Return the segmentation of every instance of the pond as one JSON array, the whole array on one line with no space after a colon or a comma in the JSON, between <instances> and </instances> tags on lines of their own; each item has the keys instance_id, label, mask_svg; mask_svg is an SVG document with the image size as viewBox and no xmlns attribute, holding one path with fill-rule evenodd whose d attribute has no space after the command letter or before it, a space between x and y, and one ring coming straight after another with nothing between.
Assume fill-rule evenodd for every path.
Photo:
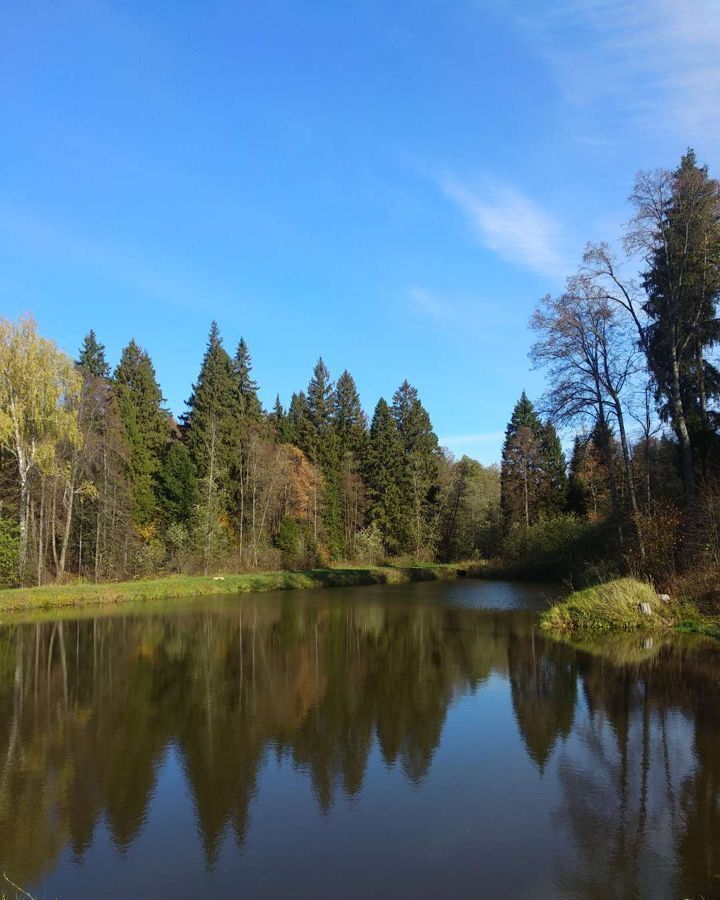
<instances>
[{"instance_id":1,"label":"pond","mask_svg":"<svg viewBox=\"0 0 720 900\"><path fill-rule=\"evenodd\" d=\"M538 612L547 605L546 586L465 581L256 595L90 612L0 626L0 865L10 878L39 898L343 898L668 898L720 896L720 642L679 636L630 635L571 645L548 638L537 627Z\"/></svg>"}]
</instances>

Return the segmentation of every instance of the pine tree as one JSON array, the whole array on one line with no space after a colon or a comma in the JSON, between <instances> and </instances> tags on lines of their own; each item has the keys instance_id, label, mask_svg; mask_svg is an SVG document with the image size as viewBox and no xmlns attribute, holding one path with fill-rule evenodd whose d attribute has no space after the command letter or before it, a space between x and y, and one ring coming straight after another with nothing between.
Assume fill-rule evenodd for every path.
<instances>
[{"instance_id":1,"label":"pine tree","mask_svg":"<svg viewBox=\"0 0 720 900\"><path fill-rule=\"evenodd\" d=\"M212 468L213 478L225 488L229 487L230 469L238 447L240 417L242 408L236 373L232 361L224 348L217 324L212 322L206 350L192 395L187 402L188 411L183 418L183 429L185 440L199 477L206 478Z\"/></svg>"},{"instance_id":2,"label":"pine tree","mask_svg":"<svg viewBox=\"0 0 720 900\"><path fill-rule=\"evenodd\" d=\"M196 471L188 450L184 444L177 440L172 440L167 446L158 476L158 499L166 523L183 523L188 522L199 499L199 492Z\"/></svg>"},{"instance_id":3,"label":"pine tree","mask_svg":"<svg viewBox=\"0 0 720 900\"><path fill-rule=\"evenodd\" d=\"M550 517L561 514L565 510L568 493L568 483L566 461L560 440L552 423L548 422L542 426L541 450L543 461L543 485L540 500L540 504L543 515Z\"/></svg>"},{"instance_id":4,"label":"pine tree","mask_svg":"<svg viewBox=\"0 0 720 900\"><path fill-rule=\"evenodd\" d=\"M439 492L437 481L438 475L439 445L437 437L433 431L429 415L418 398L418 391L405 380L393 396L392 414L404 447L404 461L405 475L403 482L407 491L404 498L408 518L411 522L412 543L404 549L412 549L419 556L425 551L432 549Z\"/></svg>"},{"instance_id":5,"label":"pine tree","mask_svg":"<svg viewBox=\"0 0 720 900\"><path fill-rule=\"evenodd\" d=\"M707 167L698 166L694 151L689 149L674 172L638 176L632 199L637 210L629 235L630 247L644 251L647 265L643 283L648 296L643 308L651 324L640 334L663 405L662 411L671 422L680 446L682 475L687 500L693 496L695 484L693 449L699 443L706 444L711 432L708 402L720 387L720 375L707 359L708 350L720 340L720 321L716 315L720 294L720 182L709 177Z\"/></svg>"},{"instance_id":6,"label":"pine tree","mask_svg":"<svg viewBox=\"0 0 720 900\"><path fill-rule=\"evenodd\" d=\"M501 505L505 530L516 524L532 525L540 519L557 515L565 509L567 500L567 479L565 459L557 433L551 423L542 424L532 404L523 390L507 427L502 454L501 477Z\"/></svg>"},{"instance_id":7,"label":"pine tree","mask_svg":"<svg viewBox=\"0 0 720 900\"><path fill-rule=\"evenodd\" d=\"M501 504L505 529L519 523L528 526L538 520L539 500L542 484L542 450L543 428L532 403L524 391L514 409L506 431L502 454L501 473Z\"/></svg>"},{"instance_id":8,"label":"pine tree","mask_svg":"<svg viewBox=\"0 0 720 900\"><path fill-rule=\"evenodd\" d=\"M292 442L292 435L293 431L289 416L282 405L279 395L277 395L270 418L275 430L275 439L277 443L288 443Z\"/></svg>"},{"instance_id":9,"label":"pine tree","mask_svg":"<svg viewBox=\"0 0 720 900\"><path fill-rule=\"evenodd\" d=\"M332 424L335 399L335 393L328 369L321 356L318 360L313 371L313 375L308 386L307 399L307 408L310 419L316 431L319 435L328 431Z\"/></svg>"},{"instance_id":10,"label":"pine tree","mask_svg":"<svg viewBox=\"0 0 720 900\"><path fill-rule=\"evenodd\" d=\"M399 433L396 422L386 401L382 397L376 405L371 424L368 451L363 467L368 496L368 514L370 521L380 528L386 548L392 553L400 552L407 547L409 541L410 525L408 518L406 471L402 438Z\"/></svg>"},{"instance_id":11,"label":"pine tree","mask_svg":"<svg viewBox=\"0 0 720 900\"><path fill-rule=\"evenodd\" d=\"M317 455L317 436L310 418L306 394L302 391L292 395L287 419L287 427L291 442L301 449L311 462L315 462Z\"/></svg>"},{"instance_id":12,"label":"pine tree","mask_svg":"<svg viewBox=\"0 0 720 900\"><path fill-rule=\"evenodd\" d=\"M342 543L342 527L340 485L340 454L339 442L334 420L335 398L335 390L328 370L323 360L319 358L308 386L307 399L307 412L308 420L313 430L314 457L307 451L311 459L320 469L324 478L323 521L326 543L332 556L340 555Z\"/></svg>"},{"instance_id":13,"label":"pine tree","mask_svg":"<svg viewBox=\"0 0 720 900\"><path fill-rule=\"evenodd\" d=\"M85 337L81 346L77 362L82 369L94 377L105 379L109 378L110 374L110 367L106 361L105 352L105 346L97 340L95 332L91 329Z\"/></svg>"},{"instance_id":14,"label":"pine tree","mask_svg":"<svg viewBox=\"0 0 720 900\"><path fill-rule=\"evenodd\" d=\"M251 419L259 419L262 415L262 407L257 395L258 389L257 383L252 377L252 360L245 339L241 338L237 348L233 364L237 380L237 386L241 402L241 406L244 416Z\"/></svg>"},{"instance_id":15,"label":"pine tree","mask_svg":"<svg viewBox=\"0 0 720 900\"><path fill-rule=\"evenodd\" d=\"M132 488L134 520L139 524L147 524L154 518L157 508L155 479L158 472L163 451L171 433L171 421L168 413L163 407L163 399L150 356L132 340L123 350L113 378L113 386L129 452L129 474Z\"/></svg>"},{"instance_id":16,"label":"pine tree","mask_svg":"<svg viewBox=\"0 0 720 900\"><path fill-rule=\"evenodd\" d=\"M366 417L363 411L355 382L351 374L346 369L339 378L335 390L334 419L340 445L341 453L352 452L357 458L364 450L366 445L367 429Z\"/></svg>"}]
</instances>

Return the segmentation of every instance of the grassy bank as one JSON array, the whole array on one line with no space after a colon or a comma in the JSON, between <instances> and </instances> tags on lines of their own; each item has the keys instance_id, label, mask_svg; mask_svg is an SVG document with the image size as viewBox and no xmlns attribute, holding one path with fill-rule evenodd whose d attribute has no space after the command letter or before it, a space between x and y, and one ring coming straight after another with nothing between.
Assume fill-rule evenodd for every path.
<instances>
[{"instance_id":1,"label":"grassy bank","mask_svg":"<svg viewBox=\"0 0 720 900\"><path fill-rule=\"evenodd\" d=\"M651 585L632 578L621 578L574 592L564 600L554 605L543 615L541 623L543 628L563 632L586 631L629 631L643 628L668 627L678 624L680 614L686 612L666 603L660 599Z\"/></svg>"},{"instance_id":2,"label":"grassy bank","mask_svg":"<svg viewBox=\"0 0 720 900\"><path fill-rule=\"evenodd\" d=\"M226 575L221 577L203 576L173 576L155 579L96 584L92 583L58 585L0 590L0 611L21 611L134 601L143 601L252 592L355 586L379 584L399 584L421 581L448 580L479 573L457 565L428 565L423 566L314 569L294 572L288 571Z\"/></svg>"}]
</instances>

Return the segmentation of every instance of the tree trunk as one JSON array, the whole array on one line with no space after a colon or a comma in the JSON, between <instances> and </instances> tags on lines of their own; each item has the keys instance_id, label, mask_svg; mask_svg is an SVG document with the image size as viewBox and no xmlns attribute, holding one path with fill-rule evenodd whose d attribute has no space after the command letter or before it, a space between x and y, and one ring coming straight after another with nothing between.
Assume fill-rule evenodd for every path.
<instances>
[{"instance_id":1,"label":"tree trunk","mask_svg":"<svg viewBox=\"0 0 720 900\"><path fill-rule=\"evenodd\" d=\"M619 397L614 390L611 395L618 423L618 427L620 435L622 452L628 491L632 521L638 546L638 550L641 561L644 565L646 556L634 482L631 457L625 429L623 409Z\"/></svg>"},{"instance_id":2,"label":"tree trunk","mask_svg":"<svg viewBox=\"0 0 720 900\"><path fill-rule=\"evenodd\" d=\"M75 489L75 467L73 464L73 471L69 485L69 493L66 514L66 518L62 542L59 564L59 575L62 576L65 570L67 551L69 543L74 505Z\"/></svg>"},{"instance_id":3,"label":"tree trunk","mask_svg":"<svg viewBox=\"0 0 720 900\"><path fill-rule=\"evenodd\" d=\"M686 500L689 501L694 497L695 487L692 449L682 402L680 383L680 373L675 344L671 346L671 392L670 399L674 428L680 445L681 455L681 470Z\"/></svg>"},{"instance_id":4,"label":"tree trunk","mask_svg":"<svg viewBox=\"0 0 720 900\"><path fill-rule=\"evenodd\" d=\"M44 549L43 542L44 518L45 492L45 479L41 475L41 493L39 518L38 539L37 562L37 584L39 587L42 583L42 576Z\"/></svg>"}]
</instances>

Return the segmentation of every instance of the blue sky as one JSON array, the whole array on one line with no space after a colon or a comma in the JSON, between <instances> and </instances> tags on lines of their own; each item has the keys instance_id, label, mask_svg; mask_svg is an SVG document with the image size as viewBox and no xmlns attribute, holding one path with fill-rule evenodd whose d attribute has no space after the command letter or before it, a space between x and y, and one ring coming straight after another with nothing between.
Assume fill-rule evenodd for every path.
<instances>
[{"instance_id":1,"label":"blue sky","mask_svg":"<svg viewBox=\"0 0 720 900\"><path fill-rule=\"evenodd\" d=\"M688 144L720 174L720 13L716 0L606 0L494 3L477 0L265 0L261 2L54 2L0 3L0 312L8 317L32 311L43 332L73 354L90 326L106 344L112 364L131 336L149 349L171 410L179 415L198 369L210 321L216 318L230 350L242 334L250 346L265 405L304 386L320 353L336 378L346 366L355 376L367 411L406 378L415 384L445 445L488 462L498 459L506 419L522 388L538 398L544 379L528 367L528 316L542 294L560 289L588 240L615 239L627 214L625 202L636 169L674 165Z\"/></svg>"}]
</instances>

